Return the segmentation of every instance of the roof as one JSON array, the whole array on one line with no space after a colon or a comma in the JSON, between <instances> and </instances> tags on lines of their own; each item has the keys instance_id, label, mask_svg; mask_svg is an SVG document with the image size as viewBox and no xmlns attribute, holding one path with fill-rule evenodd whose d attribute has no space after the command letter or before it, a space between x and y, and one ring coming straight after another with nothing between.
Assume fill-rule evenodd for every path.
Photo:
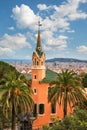
<instances>
[{"instance_id":1,"label":"roof","mask_svg":"<svg viewBox=\"0 0 87 130\"><path fill-rule=\"evenodd\" d=\"M38 30L38 34L37 41L36 51L39 56L41 57L43 53L42 50L41 42L40 35L40 30Z\"/></svg>"},{"instance_id":2,"label":"roof","mask_svg":"<svg viewBox=\"0 0 87 130\"><path fill-rule=\"evenodd\" d=\"M55 72L51 70L47 69L46 72L46 77L39 82L42 83L48 83L56 79L58 74ZM29 80L31 79L31 75L29 74L25 76L27 77L26 78Z\"/></svg>"},{"instance_id":3,"label":"roof","mask_svg":"<svg viewBox=\"0 0 87 130\"><path fill-rule=\"evenodd\" d=\"M51 70L47 69L46 72L46 77L39 82L44 83L50 82L56 79L58 74L55 72Z\"/></svg>"},{"instance_id":4,"label":"roof","mask_svg":"<svg viewBox=\"0 0 87 130\"><path fill-rule=\"evenodd\" d=\"M41 50L42 50L41 41L40 35L40 31L38 31L37 43L36 50L37 52L38 48Z\"/></svg>"},{"instance_id":5,"label":"roof","mask_svg":"<svg viewBox=\"0 0 87 130\"><path fill-rule=\"evenodd\" d=\"M43 52L38 50L36 51L39 57L40 57L40 59L43 54Z\"/></svg>"}]
</instances>

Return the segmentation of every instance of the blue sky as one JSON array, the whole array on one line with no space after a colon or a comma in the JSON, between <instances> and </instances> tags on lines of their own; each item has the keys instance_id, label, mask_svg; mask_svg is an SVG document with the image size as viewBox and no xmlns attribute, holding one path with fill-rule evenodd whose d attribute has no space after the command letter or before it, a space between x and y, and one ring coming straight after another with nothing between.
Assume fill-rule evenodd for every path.
<instances>
[{"instance_id":1,"label":"blue sky","mask_svg":"<svg viewBox=\"0 0 87 130\"><path fill-rule=\"evenodd\" d=\"M37 24L40 19L42 25L41 30L41 39L43 50L46 54L47 59L56 57L63 58L74 58L78 59L87 60L87 0L4 0L0 1L0 59L31 59L33 51L36 49L37 36L38 27Z\"/></svg>"}]
</instances>

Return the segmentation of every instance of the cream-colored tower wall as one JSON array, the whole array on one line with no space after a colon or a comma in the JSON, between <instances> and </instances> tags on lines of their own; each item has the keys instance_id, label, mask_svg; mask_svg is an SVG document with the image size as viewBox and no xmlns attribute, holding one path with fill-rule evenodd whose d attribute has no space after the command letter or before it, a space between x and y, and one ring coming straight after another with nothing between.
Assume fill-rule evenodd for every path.
<instances>
[{"instance_id":1,"label":"cream-colored tower wall","mask_svg":"<svg viewBox=\"0 0 87 130\"><path fill-rule=\"evenodd\" d=\"M34 52L32 58L32 80L35 80L35 76L36 74L36 79L39 81L43 79L45 76L46 67L45 66L45 54L43 53L41 57L36 53L38 52Z\"/></svg>"}]
</instances>

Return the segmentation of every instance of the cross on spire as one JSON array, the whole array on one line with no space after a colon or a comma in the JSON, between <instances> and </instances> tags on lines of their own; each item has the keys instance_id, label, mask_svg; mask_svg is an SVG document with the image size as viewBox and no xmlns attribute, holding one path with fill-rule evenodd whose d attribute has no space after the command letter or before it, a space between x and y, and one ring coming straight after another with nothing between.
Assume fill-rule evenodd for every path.
<instances>
[{"instance_id":1,"label":"cross on spire","mask_svg":"<svg viewBox=\"0 0 87 130\"><path fill-rule=\"evenodd\" d=\"M39 22L41 21L38 21L38 31L40 31L40 26L41 26L43 25Z\"/></svg>"}]
</instances>

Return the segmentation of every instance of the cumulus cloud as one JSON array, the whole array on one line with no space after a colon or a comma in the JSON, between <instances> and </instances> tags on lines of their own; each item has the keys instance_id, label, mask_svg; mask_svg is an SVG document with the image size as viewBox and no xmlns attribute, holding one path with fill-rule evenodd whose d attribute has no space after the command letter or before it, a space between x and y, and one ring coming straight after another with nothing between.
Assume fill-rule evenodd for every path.
<instances>
[{"instance_id":1,"label":"cumulus cloud","mask_svg":"<svg viewBox=\"0 0 87 130\"><path fill-rule=\"evenodd\" d=\"M58 17L59 16L63 18L67 18L67 21L70 21L79 19L83 19L87 18L87 14L81 10L79 9L80 3L84 3L87 2L87 0L83 1L85 0L66 0L68 1L63 4L59 6L55 6L55 10L56 10L55 14L53 15L53 19L55 15L56 16Z\"/></svg>"},{"instance_id":2,"label":"cumulus cloud","mask_svg":"<svg viewBox=\"0 0 87 130\"><path fill-rule=\"evenodd\" d=\"M16 52L18 49L18 51L22 49L23 48L27 48L25 47L30 48L31 48L31 45L28 43L26 38L25 35L24 35L20 33L13 35L4 34L2 38L0 38L0 57L3 57L4 59L5 56L10 57L8 56L12 56L17 53Z\"/></svg>"},{"instance_id":3,"label":"cumulus cloud","mask_svg":"<svg viewBox=\"0 0 87 130\"><path fill-rule=\"evenodd\" d=\"M51 47L44 44L43 46L43 50L47 51L51 51L55 50Z\"/></svg>"},{"instance_id":4,"label":"cumulus cloud","mask_svg":"<svg viewBox=\"0 0 87 130\"><path fill-rule=\"evenodd\" d=\"M12 30L16 29L12 26L7 28L10 30Z\"/></svg>"},{"instance_id":5,"label":"cumulus cloud","mask_svg":"<svg viewBox=\"0 0 87 130\"><path fill-rule=\"evenodd\" d=\"M79 53L86 54L87 54L87 46L83 45L78 47L77 46L77 50Z\"/></svg>"},{"instance_id":6,"label":"cumulus cloud","mask_svg":"<svg viewBox=\"0 0 87 130\"><path fill-rule=\"evenodd\" d=\"M38 4L37 7L39 10L46 10L50 8L48 7L44 4Z\"/></svg>"},{"instance_id":7,"label":"cumulus cloud","mask_svg":"<svg viewBox=\"0 0 87 130\"><path fill-rule=\"evenodd\" d=\"M4 52L7 53L13 53L13 51L9 48L4 48L0 47L0 53L3 54Z\"/></svg>"},{"instance_id":8,"label":"cumulus cloud","mask_svg":"<svg viewBox=\"0 0 87 130\"><path fill-rule=\"evenodd\" d=\"M12 13L13 11L13 15L12 16L15 21L16 19L17 26L20 28L24 28L29 27L29 28L33 27L33 26L37 20L37 18L33 11L29 6L23 4L19 7L17 4L15 8L13 8Z\"/></svg>"},{"instance_id":9,"label":"cumulus cloud","mask_svg":"<svg viewBox=\"0 0 87 130\"><path fill-rule=\"evenodd\" d=\"M60 5L51 5L49 6L45 4L38 4L37 7L39 9L41 16L38 16L38 14L34 14L36 13L28 6L23 4L20 6L16 5L16 7L14 7L12 11L13 13L12 17L16 22L18 27L21 28L28 28L32 31L36 29L36 24L39 18L40 18L43 26L41 27L43 31L42 30L42 35L41 40L42 38L44 46L43 48L48 51L53 49L54 46L54 50L63 50L67 48L68 46L68 37L61 34L66 31L69 33L75 33L75 30L70 26L72 21L75 21L79 19L87 19L87 13L80 8L80 4L83 3L83 4L87 2L87 0L66 0L68 1L64 2ZM31 35L29 35L31 40L34 41L33 36ZM27 47L27 42L25 37L24 43L26 44ZM79 53L80 51L80 46L78 49ZM23 42L22 45L24 45Z\"/></svg>"},{"instance_id":10,"label":"cumulus cloud","mask_svg":"<svg viewBox=\"0 0 87 130\"><path fill-rule=\"evenodd\" d=\"M58 47L63 46L65 46L63 47L67 46L67 37L65 36L59 35L61 36L59 36L56 38L52 37L51 39L48 39L47 44L51 46L58 46L56 47L60 46Z\"/></svg>"},{"instance_id":11,"label":"cumulus cloud","mask_svg":"<svg viewBox=\"0 0 87 130\"><path fill-rule=\"evenodd\" d=\"M42 38L44 43L42 43L47 45L45 46L44 44L44 49L47 51L51 50L55 49L54 50L58 49L59 50L63 50L67 48L67 46L68 42L67 44L68 37L67 36L61 35L54 37L53 33L50 31L44 31L42 34Z\"/></svg>"},{"instance_id":12,"label":"cumulus cloud","mask_svg":"<svg viewBox=\"0 0 87 130\"><path fill-rule=\"evenodd\" d=\"M60 30L67 31L68 29L71 30L73 29L70 29L70 22L74 20L81 19L86 19L87 17L87 13L79 9L80 5L80 3L86 3L87 1L87 0L66 0L68 1L64 2L60 5L59 6L55 5L51 5L47 6L46 4L38 4L37 7L39 10L42 16L43 17L38 16L38 14L34 14L36 13L28 6L24 4L23 4L19 7L17 4L16 7L14 7L12 11L13 13L12 17L13 17L14 20L16 20L17 26L21 28L27 28L34 29L35 31L36 27L37 26L35 26L39 18L41 19L43 26L44 30L50 30L54 32L56 32ZM41 11L43 12L44 10L44 13L41 13ZM48 11L49 15L47 13ZM43 16L44 14L44 18Z\"/></svg>"},{"instance_id":13,"label":"cumulus cloud","mask_svg":"<svg viewBox=\"0 0 87 130\"><path fill-rule=\"evenodd\" d=\"M87 0L66 0L68 1L64 2L60 5L59 6L55 5L49 6L42 4L42 5L40 4L37 6L40 11L48 12L49 10L49 13L51 9L52 9L51 13L48 15L46 15L46 17L42 19L43 29L44 27L44 33L43 31L42 36L45 46L44 44L44 48L47 52L48 51L53 49L53 46L56 51L56 49L59 50L63 50L67 48L68 46L68 41L67 43L68 37L66 36L60 35L60 33L64 33L62 32L67 31L69 33L75 33L75 30L72 29L70 25L71 25L71 21L75 21L79 19L87 19L87 13L81 10L80 8L80 4L83 3L83 4L87 2Z\"/></svg>"},{"instance_id":14,"label":"cumulus cloud","mask_svg":"<svg viewBox=\"0 0 87 130\"><path fill-rule=\"evenodd\" d=\"M42 4L39 4L38 7L40 11L46 10L44 11L49 11L49 13L51 9L55 11L51 11L50 15L45 17L43 20L43 25L45 28L46 29L50 29L52 31L56 30L54 31L56 31L60 29L64 31L64 30L67 31L69 27L69 31L70 29L70 22L78 19L86 19L87 17L87 13L82 11L82 10L79 9L80 5L80 3L84 3L87 2L87 0L67 0L67 1L63 3L59 6L56 5L48 6L44 4L40 5Z\"/></svg>"},{"instance_id":15,"label":"cumulus cloud","mask_svg":"<svg viewBox=\"0 0 87 130\"><path fill-rule=\"evenodd\" d=\"M24 58L27 59L31 59L31 55L28 55Z\"/></svg>"},{"instance_id":16,"label":"cumulus cloud","mask_svg":"<svg viewBox=\"0 0 87 130\"><path fill-rule=\"evenodd\" d=\"M0 40L0 46L3 47L9 48L13 50L17 50L22 48L25 47L30 47L30 44L28 43L26 38L23 34L19 33L15 35L10 36L12 35L4 34L4 35Z\"/></svg>"},{"instance_id":17,"label":"cumulus cloud","mask_svg":"<svg viewBox=\"0 0 87 130\"><path fill-rule=\"evenodd\" d=\"M3 58L10 57L14 55L14 51L9 48L6 48L0 47L0 58Z\"/></svg>"}]
</instances>

